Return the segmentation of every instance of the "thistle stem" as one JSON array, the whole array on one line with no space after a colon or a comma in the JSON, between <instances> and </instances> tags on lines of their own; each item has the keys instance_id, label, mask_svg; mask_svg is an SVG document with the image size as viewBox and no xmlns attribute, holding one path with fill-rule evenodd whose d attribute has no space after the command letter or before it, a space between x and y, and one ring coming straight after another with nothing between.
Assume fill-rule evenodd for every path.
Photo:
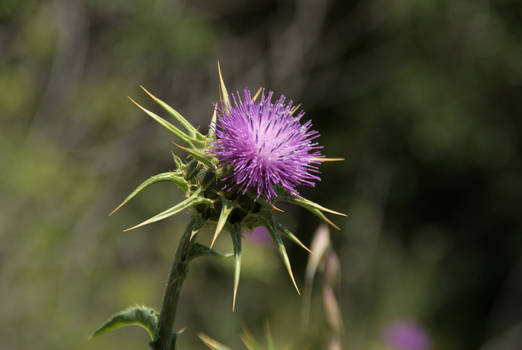
<instances>
[{"instance_id":1,"label":"thistle stem","mask_svg":"<svg viewBox=\"0 0 522 350\"><path fill-rule=\"evenodd\" d=\"M158 329L155 335L154 341L150 343L150 347L155 350L175 350L172 348L173 326L177 310L178 302L182 286L188 271L188 265L191 259L192 251L194 246L195 240L191 240L192 232L201 228L201 218L194 216L186 228L180 240L170 272L164 294L163 303L159 319Z\"/></svg>"}]
</instances>

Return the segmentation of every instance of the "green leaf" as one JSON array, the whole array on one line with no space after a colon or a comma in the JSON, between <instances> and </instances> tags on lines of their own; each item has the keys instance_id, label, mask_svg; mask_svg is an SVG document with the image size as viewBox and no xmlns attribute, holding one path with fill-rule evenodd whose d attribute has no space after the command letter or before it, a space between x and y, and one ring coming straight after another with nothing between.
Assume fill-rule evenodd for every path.
<instances>
[{"instance_id":1,"label":"green leaf","mask_svg":"<svg viewBox=\"0 0 522 350\"><path fill-rule=\"evenodd\" d=\"M135 325L143 327L148 333L152 340L157 329L158 317L158 313L151 308L143 306L134 306L136 307L131 307L119 313L114 315L92 334L90 338L93 338L107 332L124 326Z\"/></svg>"},{"instance_id":2,"label":"green leaf","mask_svg":"<svg viewBox=\"0 0 522 350\"><path fill-rule=\"evenodd\" d=\"M212 200L206 198L202 198L198 197L200 191L197 191L191 196L183 201L172 207L139 224L124 230L126 232L158 221L162 220L180 212L185 209L199 204L213 204Z\"/></svg>"},{"instance_id":3,"label":"green leaf","mask_svg":"<svg viewBox=\"0 0 522 350\"><path fill-rule=\"evenodd\" d=\"M235 269L234 272L234 280L233 303L233 312L235 309L236 299L240 276L241 264L241 251L242 247L241 245L242 241L242 237L241 226L237 224L231 225L230 232L229 230L232 239L234 250Z\"/></svg>"},{"instance_id":4,"label":"green leaf","mask_svg":"<svg viewBox=\"0 0 522 350\"><path fill-rule=\"evenodd\" d=\"M147 114L166 129L179 139L187 144L188 146L193 147L192 143L193 139L191 138L183 132L173 125L162 118L156 114L144 108L131 98L129 96L129 99Z\"/></svg>"},{"instance_id":5,"label":"green leaf","mask_svg":"<svg viewBox=\"0 0 522 350\"><path fill-rule=\"evenodd\" d=\"M199 333L198 336L203 342L208 347L213 350L229 350L231 349L213 339L206 335L202 333Z\"/></svg>"},{"instance_id":6,"label":"green leaf","mask_svg":"<svg viewBox=\"0 0 522 350\"><path fill-rule=\"evenodd\" d=\"M141 88L156 102L163 108L176 120L185 128L191 137L196 137L200 140L205 141L206 137L203 135L178 112L169 105L155 96L142 86L140 84L140 88Z\"/></svg>"},{"instance_id":7,"label":"green leaf","mask_svg":"<svg viewBox=\"0 0 522 350\"><path fill-rule=\"evenodd\" d=\"M222 199L221 197L222 206L219 218L217 223L216 228L210 247L212 248L217 238L221 232L226 223L227 220L230 214L233 210L235 207L232 201L226 199L222 197Z\"/></svg>"},{"instance_id":8,"label":"green leaf","mask_svg":"<svg viewBox=\"0 0 522 350\"><path fill-rule=\"evenodd\" d=\"M180 176L175 172L168 172L166 173L162 173L151 177L146 180L135 189L130 195L126 197L124 201L115 208L109 215L109 216L113 214L117 211L129 201L136 196L136 195L149 186L158 182L162 182L167 181L173 182L185 193L188 189L188 184L184 178Z\"/></svg>"},{"instance_id":9,"label":"green leaf","mask_svg":"<svg viewBox=\"0 0 522 350\"><path fill-rule=\"evenodd\" d=\"M274 222L273 223L273 219L268 220L264 218L265 226L268 230L272 238L275 243L290 277L295 288L300 296L299 289L294 278L291 266L290 261L283 242Z\"/></svg>"},{"instance_id":10,"label":"green leaf","mask_svg":"<svg viewBox=\"0 0 522 350\"><path fill-rule=\"evenodd\" d=\"M281 224L280 223L276 223L277 229L286 237L307 251L307 252L312 253L312 251L299 240L294 234Z\"/></svg>"}]
</instances>

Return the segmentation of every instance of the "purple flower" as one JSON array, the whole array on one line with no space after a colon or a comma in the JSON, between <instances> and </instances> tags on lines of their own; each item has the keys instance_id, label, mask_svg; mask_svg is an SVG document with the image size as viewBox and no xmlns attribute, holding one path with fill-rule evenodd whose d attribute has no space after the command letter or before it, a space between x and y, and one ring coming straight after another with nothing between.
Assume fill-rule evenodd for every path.
<instances>
[{"instance_id":1,"label":"purple flower","mask_svg":"<svg viewBox=\"0 0 522 350\"><path fill-rule=\"evenodd\" d=\"M233 103L227 105L223 103L217 106L218 116L217 122L213 126L217 139L210 151L218 158L221 166L232 165L232 174L224 178L226 189L238 188L244 194L252 187L257 193L256 199L263 195L271 202L277 196L274 187L280 186L294 196L299 195L296 186L301 185L314 186L316 181L320 181L316 164L321 163L321 153L317 150L322 148L314 140L319 136L318 132L310 129L312 125L309 120L302 125L300 121L305 114L302 110L294 116L295 108L291 100L285 103L285 97L281 96L275 103L271 102L273 94L271 90L266 97L264 90L259 101L253 101L249 90L245 88L243 101L239 93L232 96Z\"/></svg>"},{"instance_id":2,"label":"purple flower","mask_svg":"<svg viewBox=\"0 0 522 350\"><path fill-rule=\"evenodd\" d=\"M264 226L258 226L254 228L253 229L251 233L247 238L248 238L253 242L261 245L265 245L272 241L272 240L268 231Z\"/></svg>"},{"instance_id":3,"label":"purple flower","mask_svg":"<svg viewBox=\"0 0 522 350\"><path fill-rule=\"evenodd\" d=\"M429 338L423 328L414 323L398 322L389 326L384 333L384 341L386 344L394 349L403 350L427 350L429 345Z\"/></svg>"}]
</instances>

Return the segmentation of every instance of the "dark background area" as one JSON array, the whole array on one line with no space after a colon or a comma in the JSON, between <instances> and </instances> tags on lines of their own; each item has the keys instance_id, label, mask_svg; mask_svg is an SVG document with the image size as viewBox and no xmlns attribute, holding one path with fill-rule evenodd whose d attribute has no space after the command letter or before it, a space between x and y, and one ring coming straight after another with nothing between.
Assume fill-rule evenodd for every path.
<instances>
[{"instance_id":1,"label":"dark background area","mask_svg":"<svg viewBox=\"0 0 522 350\"><path fill-rule=\"evenodd\" d=\"M227 86L232 91L265 87L299 102L313 122L327 157L346 157L345 162L322 164L322 182L314 188L302 188L302 195L333 209L350 213L346 218L333 218L342 230L332 232L335 249L341 260L342 277L338 292L344 322L343 349L387 349L381 334L393 322L415 322L430 337L431 349L522 349L522 168L521 149L522 121L522 2L513 0L291 1L199 1L0 0L0 323L0 349L144 349L146 334L130 327L87 342L88 335L108 316L130 304L144 304L159 308L164 283L177 241L189 215L183 214L126 234L120 231L172 205L182 197L173 186L160 184L138 197L113 217L106 214L146 177L172 168L170 136L126 99L128 95L159 112L137 86L141 84L179 110L191 122L206 132L218 91L216 62L219 58ZM273 247L249 243L246 248L236 313L231 312L233 262L204 259L193 265L185 287L176 327L189 326L179 343L183 348L204 349L195 334L202 331L239 350L242 323L259 336L268 320L279 348L300 342L305 335L300 327L300 302ZM285 207L286 213L277 216L308 244L320 221L299 208ZM324 327L319 294L314 293L310 336L320 335ZM289 252L300 286L308 256L296 246L289 246ZM230 251L228 239L220 238L218 249Z\"/></svg>"}]
</instances>

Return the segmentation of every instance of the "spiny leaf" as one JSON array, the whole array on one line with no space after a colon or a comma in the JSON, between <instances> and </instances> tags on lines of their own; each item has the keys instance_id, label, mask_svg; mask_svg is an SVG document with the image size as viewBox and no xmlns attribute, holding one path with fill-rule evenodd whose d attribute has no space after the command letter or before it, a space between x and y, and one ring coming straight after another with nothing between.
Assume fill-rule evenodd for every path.
<instances>
[{"instance_id":1,"label":"spiny leaf","mask_svg":"<svg viewBox=\"0 0 522 350\"><path fill-rule=\"evenodd\" d=\"M216 165L211 161L211 157L210 157L204 153L195 149L184 147L173 142L174 145L185 151L208 167L213 170L217 169Z\"/></svg>"},{"instance_id":2,"label":"spiny leaf","mask_svg":"<svg viewBox=\"0 0 522 350\"><path fill-rule=\"evenodd\" d=\"M201 216L202 215L195 215L194 217L193 215L194 222L192 225L191 230L191 234L189 238L189 241L191 241L196 237L199 232L200 229L204 223L204 221Z\"/></svg>"},{"instance_id":3,"label":"spiny leaf","mask_svg":"<svg viewBox=\"0 0 522 350\"><path fill-rule=\"evenodd\" d=\"M148 333L152 340L156 331L158 320L158 313L153 309L143 306L134 306L136 307L131 307L119 313L114 315L92 334L90 338L93 338L107 332L124 326L135 325L143 327Z\"/></svg>"},{"instance_id":4,"label":"spiny leaf","mask_svg":"<svg viewBox=\"0 0 522 350\"><path fill-rule=\"evenodd\" d=\"M308 210L338 230L341 229L336 225L328 218L321 212L324 211L338 215L342 216L346 216L346 214L334 211L330 209L323 207L320 205L302 197L299 198L295 197L287 197L280 200L296 204Z\"/></svg>"},{"instance_id":5,"label":"spiny leaf","mask_svg":"<svg viewBox=\"0 0 522 350\"><path fill-rule=\"evenodd\" d=\"M139 224L124 230L126 232L146 225L155 222L159 221L178 213L187 208L193 206L200 204L210 204L214 203L210 200L205 198L199 198L198 196L199 192L195 192L192 196L188 198L174 206L166 210L143 222Z\"/></svg>"},{"instance_id":6,"label":"spiny leaf","mask_svg":"<svg viewBox=\"0 0 522 350\"><path fill-rule=\"evenodd\" d=\"M216 124L217 120L217 104L214 108L213 114L212 115L209 129L208 134L207 134L209 138L214 139L215 139L215 133L214 128Z\"/></svg>"},{"instance_id":7,"label":"spiny leaf","mask_svg":"<svg viewBox=\"0 0 522 350\"><path fill-rule=\"evenodd\" d=\"M241 266L241 244L242 240L241 233L241 228L237 225L231 225L230 234L232 239L234 250L235 269L234 270L234 281L233 302L233 306L232 310L234 311L236 302L237 292L239 283Z\"/></svg>"},{"instance_id":8,"label":"spiny leaf","mask_svg":"<svg viewBox=\"0 0 522 350\"><path fill-rule=\"evenodd\" d=\"M311 207L322 211L341 216L347 216L347 214L340 212L335 211L324 207L314 202L303 197L292 197L290 198L286 198L282 200L284 200L305 207Z\"/></svg>"},{"instance_id":9,"label":"spiny leaf","mask_svg":"<svg viewBox=\"0 0 522 350\"><path fill-rule=\"evenodd\" d=\"M210 248L212 248L217 238L221 232L230 214L233 210L235 208L232 201L230 201L224 198L222 198L222 206L219 218L217 223L215 232L211 243Z\"/></svg>"},{"instance_id":10,"label":"spiny leaf","mask_svg":"<svg viewBox=\"0 0 522 350\"><path fill-rule=\"evenodd\" d=\"M220 86L219 91L219 99L224 102L224 108L228 108L229 102L229 98L228 94L222 75L220 66L219 61L217 62L218 68L218 73ZM214 129L216 125L217 119L217 110L218 108L217 103L216 105L213 112L208 133L208 137L212 139L215 139L215 131Z\"/></svg>"},{"instance_id":11,"label":"spiny leaf","mask_svg":"<svg viewBox=\"0 0 522 350\"><path fill-rule=\"evenodd\" d=\"M174 162L176 166L177 167L175 168L180 170L184 168L184 164L180 157L178 156L173 152L171 152Z\"/></svg>"},{"instance_id":12,"label":"spiny leaf","mask_svg":"<svg viewBox=\"0 0 522 350\"><path fill-rule=\"evenodd\" d=\"M191 259L202 256L213 256L217 257L226 258L233 256L233 254L223 254L217 251L206 246L196 242L193 247L190 258Z\"/></svg>"},{"instance_id":13,"label":"spiny leaf","mask_svg":"<svg viewBox=\"0 0 522 350\"><path fill-rule=\"evenodd\" d=\"M297 238L294 234L281 224L280 223L276 223L276 225L280 232L284 234L285 236L286 237L301 247L311 254L312 254L312 251Z\"/></svg>"},{"instance_id":14,"label":"spiny leaf","mask_svg":"<svg viewBox=\"0 0 522 350\"><path fill-rule=\"evenodd\" d=\"M294 286L300 296L300 292L293 275L290 262L283 242L280 235L275 226L274 220L269 221L265 220L265 226L268 230L272 238L276 245L286 268Z\"/></svg>"},{"instance_id":15,"label":"spiny leaf","mask_svg":"<svg viewBox=\"0 0 522 350\"><path fill-rule=\"evenodd\" d=\"M228 93L222 75L220 65L218 60L218 71L220 83L220 98L225 104L227 107L230 103Z\"/></svg>"},{"instance_id":16,"label":"spiny leaf","mask_svg":"<svg viewBox=\"0 0 522 350\"><path fill-rule=\"evenodd\" d=\"M165 173L162 173L151 177L146 180L141 184L120 204L108 215L112 215L133 198L140 192L149 186L153 184L158 182L169 181L173 182L185 193L188 189L188 184L182 176L178 176L175 172L169 172Z\"/></svg>"},{"instance_id":17,"label":"spiny leaf","mask_svg":"<svg viewBox=\"0 0 522 350\"><path fill-rule=\"evenodd\" d=\"M169 105L155 96L146 89L141 85L140 86L141 89L163 108L175 119L187 130L191 137L196 137L201 140L203 140L206 138L178 112Z\"/></svg>"},{"instance_id":18,"label":"spiny leaf","mask_svg":"<svg viewBox=\"0 0 522 350\"><path fill-rule=\"evenodd\" d=\"M213 350L229 350L231 349L213 339L206 335L202 333L198 333L198 337L202 340L203 343Z\"/></svg>"},{"instance_id":19,"label":"spiny leaf","mask_svg":"<svg viewBox=\"0 0 522 350\"><path fill-rule=\"evenodd\" d=\"M170 132L188 145L192 147L192 139L187 135L176 127L162 118L156 114L146 109L140 105L135 101L132 98L128 97L131 101L146 113L157 122Z\"/></svg>"},{"instance_id":20,"label":"spiny leaf","mask_svg":"<svg viewBox=\"0 0 522 350\"><path fill-rule=\"evenodd\" d=\"M340 230L340 228L335 224L318 209L309 207L305 208L320 218L327 223L333 227L338 230Z\"/></svg>"}]
</instances>

